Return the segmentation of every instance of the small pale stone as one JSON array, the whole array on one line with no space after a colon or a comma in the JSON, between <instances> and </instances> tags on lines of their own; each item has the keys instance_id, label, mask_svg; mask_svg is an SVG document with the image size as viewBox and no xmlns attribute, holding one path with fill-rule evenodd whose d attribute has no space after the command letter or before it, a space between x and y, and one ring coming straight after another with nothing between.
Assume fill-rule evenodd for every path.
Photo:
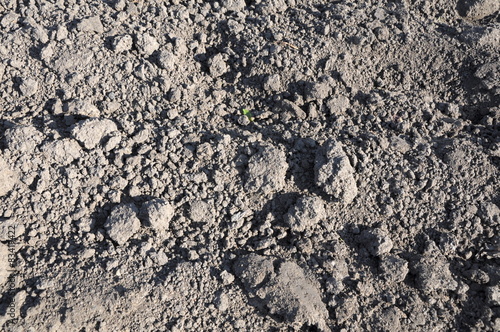
<instances>
[{"instance_id":1,"label":"small pale stone","mask_svg":"<svg viewBox=\"0 0 500 332\"><path fill-rule=\"evenodd\" d=\"M11 170L4 159L0 156L0 197L5 195L13 189L15 185L18 181L18 177L16 173Z\"/></svg>"},{"instance_id":2,"label":"small pale stone","mask_svg":"<svg viewBox=\"0 0 500 332\"><path fill-rule=\"evenodd\" d=\"M31 78L25 78L27 79L23 79L19 87L20 92L25 96L28 97L32 96L37 93L38 89L38 83L35 79Z\"/></svg>"},{"instance_id":3,"label":"small pale stone","mask_svg":"<svg viewBox=\"0 0 500 332\"><path fill-rule=\"evenodd\" d=\"M98 16L95 16L91 17L85 18L80 21L77 26L80 31L87 32L94 32L99 34L104 32L104 28L100 19Z\"/></svg>"},{"instance_id":4,"label":"small pale stone","mask_svg":"<svg viewBox=\"0 0 500 332\"><path fill-rule=\"evenodd\" d=\"M132 36L128 35L119 35L121 36L116 36L113 41L113 50L118 53L131 50L133 45L133 41Z\"/></svg>"},{"instance_id":5,"label":"small pale stone","mask_svg":"<svg viewBox=\"0 0 500 332\"><path fill-rule=\"evenodd\" d=\"M74 138L81 143L84 147L88 149L92 149L96 147L105 137L114 132L117 131L117 127L115 123L108 119L89 119L78 122L72 129L71 133Z\"/></svg>"},{"instance_id":6,"label":"small pale stone","mask_svg":"<svg viewBox=\"0 0 500 332\"><path fill-rule=\"evenodd\" d=\"M150 55L159 48L159 44L155 37L152 36L148 34L141 34L143 35L138 35L136 38L136 48L138 49L139 53L148 56Z\"/></svg>"},{"instance_id":7,"label":"small pale stone","mask_svg":"<svg viewBox=\"0 0 500 332\"><path fill-rule=\"evenodd\" d=\"M125 244L140 228L140 222L137 216L137 208L132 204L123 204L115 207L111 212L104 225L104 227L112 240L116 241L120 245Z\"/></svg>"}]
</instances>

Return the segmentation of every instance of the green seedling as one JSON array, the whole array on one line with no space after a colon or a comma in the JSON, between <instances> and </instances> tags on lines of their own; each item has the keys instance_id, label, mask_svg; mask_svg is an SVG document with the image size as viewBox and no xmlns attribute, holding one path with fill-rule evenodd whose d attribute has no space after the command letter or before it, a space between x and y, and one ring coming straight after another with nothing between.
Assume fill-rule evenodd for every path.
<instances>
[{"instance_id":1,"label":"green seedling","mask_svg":"<svg viewBox=\"0 0 500 332\"><path fill-rule=\"evenodd\" d=\"M242 109L242 114L246 116L247 116L248 119L252 122L254 121L254 117L251 111L247 109Z\"/></svg>"}]
</instances>

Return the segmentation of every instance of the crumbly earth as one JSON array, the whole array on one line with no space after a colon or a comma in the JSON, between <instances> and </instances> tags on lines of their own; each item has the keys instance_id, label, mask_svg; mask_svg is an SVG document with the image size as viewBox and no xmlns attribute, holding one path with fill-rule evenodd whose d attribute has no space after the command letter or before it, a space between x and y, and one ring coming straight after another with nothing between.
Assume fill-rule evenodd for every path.
<instances>
[{"instance_id":1,"label":"crumbly earth","mask_svg":"<svg viewBox=\"0 0 500 332\"><path fill-rule=\"evenodd\" d=\"M222 0L218 1L142 0L2 0L0 4L0 324L6 331L500 331L500 3L496 0L338 0Z\"/></svg>"}]
</instances>

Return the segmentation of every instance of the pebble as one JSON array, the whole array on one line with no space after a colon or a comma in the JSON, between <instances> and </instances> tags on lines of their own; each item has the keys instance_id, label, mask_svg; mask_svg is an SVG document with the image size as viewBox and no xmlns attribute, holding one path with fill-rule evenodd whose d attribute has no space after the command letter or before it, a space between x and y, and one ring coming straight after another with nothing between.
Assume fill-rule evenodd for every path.
<instances>
[{"instance_id":1,"label":"pebble","mask_svg":"<svg viewBox=\"0 0 500 332\"><path fill-rule=\"evenodd\" d=\"M273 146L265 146L258 152L249 159L248 168L248 179L244 188L250 192L261 192L266 195L280 190L284 187L285 183L286 172L288 168L285 153L279 149Z\"/></svg>"},{"instance_id":2,"label":"pebble","mask_svg":"<svg viewBox=\"0 0 500 332\"><path fill-rule=\"evenodd\" d=\"M75 140L68 138L64 138L64 139L51 142L46 144L42 146L41 150L44 154L45 158L49 163L53 163L63 165L67 165L71 164L74 160L80 158L82 154L82 150L79 144Z\"/></svg>"},{"instance_id":3,"label":"pebble","mask_svg":"<svg viewBox=\"0 0 500 332\"><path fill-rule=\"evenodd\" d=\"M18 177L17 173L11 170L5 159L0 156L0 197L4 196L10 192L18 182Z\"/></svg>"},{"instance_id":4,"label":"pebble","mask_svg":"<svg viewBox=\"0 0 500 332\"><path fill-rule=\"evenodd\" d=\"M120 35L114 37L112 45L115 52L119 53L131 50L133 45L133 40L132 36L128 35Z\"/></svg>"},{"instance_id":5,"label":"pebble","mask_svg":"<svg viewBox=\"0 0 500 332\"><path fill-rule=\"evenodd\" d=\"M211 58L208 63L209 67L210 75L213 77L219 77L223 75L227 72L228 72L229 68L226 63L222 54L217 54Z\"/></svg>"},{"instance_id":6,"label":"pebble","mask_svg":"<svg viewBox=\"0 0 500 332\"><path fill-rule=\"evenodd\" d=\"M326 216L323 199L316 197L306 196L298 199L296 204L290 208L289 212L285 215L284 219L285 221L293 231L299 232L303 231L307 229L311 229L322 219Z\"/></svg>"},{"instance_id":7,"label":"pebble","mask_svg":"<svg viewBox=\"0 0 500 332\"><path fill-rule=\"evenodd\" d=\"M117 131L117 127L115 123L108 119L87 119L79 122L72 127L71 132L72 137L74 138L87 149L92 149L98 146L102 141L106 137L113 132Z\"/></svg>"},{"instance_id":8,"label":"pebble","mask_svg":"<svg viewBox=\"0 0 500 332\"><path fill-rule=\"evenodd\" d=\"M36 148L41 144L44 138L43 134L39 131L33 126L30 125L26 126L20 125L12 128L7 129L4 134L5 139L7 144L7 148L12 151L18 153L33 153Z\"/></svg>"},{"instance_id":9,"label":"pebble","mask_svg":"<svg viewBox=\"0 0 500 332\"><path fill-rule=\"evenodd\" d=\"M104 227L108 234L110 238L116 242L120 245L125 244L140 228L140 222L137 216L138 210L134 204L122 204L113 208L111 212L104 225Z\"/></svg>"},{"instance_id":10,"label":"pebble","mask_svg":"<svg viewBox=\"0 0 500 332\"><path fill-rule=\"evenodd\" d=\"M38 81L32 78L24 78L19 86L19 89L22 95L26 97L30 97L36 94L38 90Z\"/></svg>"},{"instance_id":11,"label":"pebble","mask_svg":"<svg viewBox=\"0 0 500 332\"><path fill-rule=\"evenodd\" d=\"M358 193L358 189L354 175L355 171L344 151L341 143L333 140L329 140L324 144L322 148L317 151L315 162L315 183L324 190L324 192L338 199L343 203L348 204L352 202Z\"/></svg>"},{"instance_id":12,"label":"pebble","mask_svg":"<svg viewBox=\"0 0 500 332\"><path fill-rule=\"evenodd\" d=\"M143 204L140 215L144 218L146 225L153 228L157 232L161 234L165 233L169 228L170 222L173 217L175 213L175 208L171 204L166 201L162 199L157 198L157 199L150 200Z\"/></svg>"},{"instance_id":13,"label":"pebble","mask_svg":"<svg viewBox=\"0 0 500 332\"><path fill-rule=\"evenodd\" d=\"M81 20L77 25L78 30L82 31L83 32L93 32L99 34L103 33L104 32L104 28L100 19L99 16L91 16L93 17L88 17Z\"/></svg>"},{"instance_id":14,"label":"pebble","mask_svg":"<svg viewBox=\"0 0 500 332\"><path fill-rule=\"evenodd\" d=\"M155 37L152 36L148 34L138 34L140 35L136 35L136 38L135 45L140 54L144 55L145 56L149 56L154 52L159 49L160 45Z\"/></svg>"}]
</instances>

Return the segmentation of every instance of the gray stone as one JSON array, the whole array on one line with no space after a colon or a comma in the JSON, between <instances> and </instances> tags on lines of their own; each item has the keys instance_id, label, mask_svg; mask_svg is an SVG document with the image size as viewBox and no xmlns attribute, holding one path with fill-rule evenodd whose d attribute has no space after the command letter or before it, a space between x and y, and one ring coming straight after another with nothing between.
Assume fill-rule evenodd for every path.
<instances>
[{"instance_id":1,"label":"gray stone","mask_svg":"<svg viewBox=\"0 0 500 332\"><path fill-rule=\"evenodd\" d=\"M226 63L222 54L217 54L211 58L208 63L209 67L210 75L213 77L219 77L223 75L227 72L228 72L229 68Z\"/></svg>"},{"instance_id":2,"label":"gray stone","mask_svg":"<svg viewBox=\"0 0 500 332\"><path fill-rule=\"evenodd\" d=\"M241 11L245 9L246 4L244 0L222 0L221 3L221 5L229 11Z\"/></svg>"},{"instance_id":3,"label":"gray stone","mask_svg":"<svg viewBox=\"0 0 500 332\"><path fill-rule=\"evenodd\" d=\"M281 78L279 74L273 74L268 76L267 76L264 82L263 86L264 90L266 90L272 92L278 92L282 91L283 87L281 82Z\"/></svg>"},{"instance_id":4,"label":"gray stone","mask_svg":"<svg viewBox=\"0 0 500 332\"><path fill-rule=\"evenodd\" d=\"M115 36L113 40L113 50L118 53L119 53L131 50L133 45L133 40L132 36L128 35L118 35L120 36Z\"/></svg>"},{"instance_id":5,"label":"gray stone","mask_svg":"<svg viewBox=\"0 0 500 332\"><path fill-rule=\"evenodd\" d=\"M110 238L116 242L120 245L125 244L140 228L140 222L136 215L138 211L134 204L123 204L115 207L111 212L104 225L104 227L108 234Z\"/></svg>"},{"instance_id":6,"label":"gray stone","mask_svg":"<svg viewBox=\"0 0 500 332\"><path fill-rule=\"evenodd\" d=\"M293 324L297 328L305 325L315 326L322 331L329 331L326 321L329 315L326 306L322 301L318 283L308 278L304 272L295 262L283 261L275 257L268 257L255 254L239 257L234 266L234 271L243 283L246 289L254 298L254 303L263 310L267 310L269 314L278 316Z\"/></svg>"},{"instance_id":7,"label":"gray stone","mask_svg":"<svg viewBox=\"0 0 500 332\"><path fill-rule=\"evenodd\" d=\"M171 204L166 201L162 199L153 199L143 204L141 211L141 216L144 217L145 223L148 226L153 228L157 232L161 234L168 230L170 222L173 217L175 213L175 208Z\"/></svg>"},{"instance_id":8,"label":"gray stone","mask_svg":"<svg viewBox=\"0 0 500 332\"><path fill-rule=\"evenodd\" d=\"M285 1L283 0L269 0L265 1L261 1L257 8L261 14L266 15L270 15L278 13L285 12L288 7Z\"/></svg>"},{"instance_id":9,"label":"gray stone","mask_svg":"<svg viewBox=\"0 0 500 332\"><path fill-rule=\"evenodd\" d=\"M93 17L88 17L81 20L77 25L78 30L82 31L83 32L94 32L100 34L104 32L104 28L100 19L99 16L91 16Z\"/></svg>"},{"instance_id":10,"label":"gray stone","mask_svg":"<svg viewBox=\"0 0 500 332\"><path fill-rule=\"evenodd\" d=\"M14 152L21 153L33 153L36 148L43 140L43 134L39 131L33 126L18 126L11 128L7 129L4 134L8 149Z\"/></svg>"},{"instance_id":11,"label":"gray stone","mask_svg":"<svg viewBox=\"0 0 500 332\"><path fill-rule=\"evenodd\" d=\"M136 41L135 45L140 54L147 56L151 55L154 51L158 50L160 46L156 38L148 34L142 34L136 36Z\"/></svg>"},{"instance_id":12,"label":"gray stone","mask_svg":"<svg viewBox=\"0 0 500 332\"><path fill-rule=\"evenodd\" d=\"M343 149L342 144L333 140L329 140L317 151L315 162L315 183L324 190L324 192L338 199L343 203L348 204L352 202L358 192L357 186L354 177L354 169L351 165L349 160Z\"/></svg>"},{"instance_id":13,"label":"gray stone","mask_svg":"<svg viewBox=\"0 0 500 332\"><path fill-rule=\"evenodd\" d=\"M481 80L483 87L489 90L500 89L500 83L498 79L500 75L500 63L496 62L489 62L491 63L486 63L480 66L476 71L474 75Z\"/></svg>"},{"instance_id":14,"label":"gray stone","mask_svg":"<svg viewBox=\"0 0 500 332\"><path fill-rule=\"evenodd\" d=\"M496 0L459 0L458 5L462 16L471 19L475 20L479 20L494 14L500 10L500 1Z\"/></svg>"},{"instance_id":15,"label":"gray stone","mask_svg":"<svg viewBox=\"0 0 500 332\"><path fill-rule=\"evenodd\" d=\"M26 97L28 97L32 96L36 94L38 90L38 81L32 78L25 78L25 80L24 78L19 86L19 89L22 95Z\"/></svg>"},{"instance_id":16,"label":"gray stone","mask_svg":"<svg viewBox=\"0 0 500 332\"><path fill-rule=\"evenodd\" d=\"M5 195L10 192L18 181L18 174L11 170L4 158L0 157L0 197Z\"/></svg>"},{"instance_id":17,"label":"gray stone","mask_svg":"<svg viewBox=\"0 0 500 332\"><path fill-rule=\"evenodd\" d=\"M208 203L204 201L200 200L196 200L192 202L191 202L189 206L188 214L190 219L195 222L208 222L212 220L212 209Z\"/></svg>"},{"instance_id":18,"label":"gray stone","mask_svg":"<svg viewBox=\"0 0 500 332\"><path fill-rule=\"evenodd\" d=\"M328 82L317 82L310 84L308 91L306 93L306 98L308 101L315 100L321 101L326 98L330 96L332 89Z\"/></svg>"},{"instance_id":19,"label":"gray stone","mask_svg":"<svg viewBox=\"0 0 500 332\"><path fill-rule=\"evenodd\" d=\"M486 288L486 294L489 301L491 305L496 306L500 306L500 285L494 285L496 286L491 286Z\"/></svg>"},{"instance_id":20,"label":"gray stone","mask_svg":"<svg viewBox=\"0 0 500 332\"><path fill-rule=\"evenodd\" d=\"M103 139L113 132L117 131L117 127L115 123L108 119L93 119L95 118L81 121L76 124L72 127L71 134L75 139L87 149L92 149L101 143Z\"/></svg>"},{"instance_id":21,"label":"gray stone","mask_svg":"<svg viewBox=\"0 0 500 332\"><path fill-rule=\"evenodd\" d=\"M63 106L63 111L67 114L84 116L91 117L97 117L101 114L99 110L90 100L84 99L75 99L70 101Z\"/></svg>"},{"instance_id":22,"label":"gray stone","mask_svg":"<svg viewBox=\"0 0 500 332\"><path fill-rule=\"evenodd\" d=\"M275 111L282 114L285 118L288 118L287 114L290 114L300 119L305 119L307 116L306 112L302 110L299 106L291 101L285 99L285 100L281 101L275 108Z\"/></svg>"},{"instance_id":23,"label":"gray stone","mask_svg":"<svg viewBox=\"0 0 500 332\"><path fill-rule=\"evenodd\" d=\"M398 283L404 281L409 271L408 262L405 260L396 256L384 256L380 261L379 266L384 280L389 283Z\"/></svg>"},{"instance_id":24,"label":"gray stone","mask_svg":"<svg viewBox=\"0 0 500 332\"><path fill-rule=\"evenodd\" d=\"M17 26L19 19L19 14L18 14L13 11L7 13L1 18L0 23L1 26L8 31L16 26Z\"/></svg>"},{"instance_id":25,"label":"gray stone","mask_svg":"<svg viewBox=\"0 0 500 332\"><path fill-rule=\"evenodd\" d=\"M289 212L285 216L285 221L290 227L294 231L298 232L313 228L326 214L323 201L321 198L315 197L301 197L294 206L290 208Z\"/></svg>"},{"instance_id":26,"label":"gray stone","mask_svg":"<svg viewBox=\"0 0 500 332\"><path fill-rule=\"evenodd\" d=\"M416 279L417 287L427 293L440 290L453 290L457 289L458 285L457 281L453 277L449 268L449 264L443 256L423 256L412 268L414 274L416 274Z\"/></svg>"},{"instance_id":27,"label":"gray stone","mask_svg":"<svg viewBox=\"0 0 500 332\"><path fill-rule=\"evenodd\" d=\"M365 230L358 236L357 241L363 244L370 254L374 256L380 256L384 254L389 253L393 246L393 243L389 236L387 232L381 229L376 228L376 229Z\"/></svg>"},{"instance_id":28,"label":"gray stone","mask_svg":"<svg viewBox=\"0 0 500 332\"><path fill-rule=\"evenodd\" d=\"M81 158L82 150L79 144L75 140L68 138L63 139L55 141L45 144L41 149L45 156L46 160L52 163L63 165L67 165L71 163L76 159Z\"/></svg>"},{"instance_id":29,"label":"gray stone","mask_svg":"<svg viewBox=\"0 0 500 332\"><path fill-rule=\"evenodd\" d=\"M249 159L248 174L248 179L244 188L250 192L257 192L259 191L267 195L274 192L282 190L285 184L285 178L288 167L285 154L284 152L272 146L268 146L263 148Z\"/></svg>"},{"instance_id":30,"label":"gray stone","mask_svg":"<svg viewBox=\"0 0 500 332\"><path fill-rule=\"evenodd\" d=\"M160 52L158 59L158 65L162 68L170 71L175 69L175 66L178 60L177 56L172 53L172 52L164 50Z\"/></svg>"},{"instance_id":31,"label":"gray stone","mask_svg":"<svg viewBox=\"0 0 500 332\"><path fill-rule=\"evenodd\" d=\"M345 113L349 107L350 105L350 101L347 97L339 95L334 97L330 99L326 102L326 105L330 111L331 114L336 116L345 115Z\"/></svg>"}]
</instances>

